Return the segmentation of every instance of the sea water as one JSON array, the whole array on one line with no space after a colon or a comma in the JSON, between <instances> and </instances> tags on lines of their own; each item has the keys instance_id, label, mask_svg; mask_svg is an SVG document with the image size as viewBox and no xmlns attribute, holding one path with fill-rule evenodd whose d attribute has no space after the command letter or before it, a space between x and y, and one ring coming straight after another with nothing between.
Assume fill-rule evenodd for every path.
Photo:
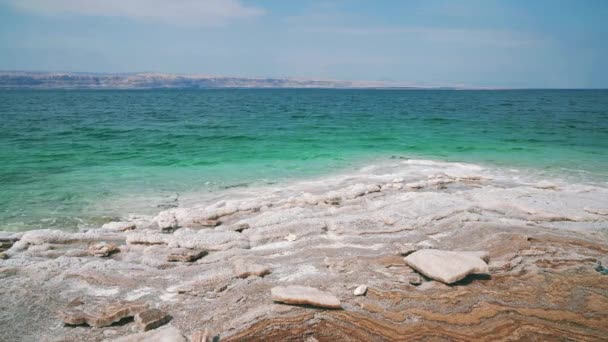
<instances>
[{"instance_id":1,"label":"sea water","mask_svg":"<svg viewBox=\"0 0 608 342\"><path fill-rule=\"evenodd\" d=\"M132 213L152 214L179 203L180 196L218 192L228 188L258 186L326 175L388 159L418 158L475 163L542 174L546 177L559 177L578 182L608 183L608 90L507 90L485 91L427 90L245 89L204 89L200 90L0 90L0 230L25 230L39 228L75 229L79 227L94 227Z\"/></svg>"}]
</instances>

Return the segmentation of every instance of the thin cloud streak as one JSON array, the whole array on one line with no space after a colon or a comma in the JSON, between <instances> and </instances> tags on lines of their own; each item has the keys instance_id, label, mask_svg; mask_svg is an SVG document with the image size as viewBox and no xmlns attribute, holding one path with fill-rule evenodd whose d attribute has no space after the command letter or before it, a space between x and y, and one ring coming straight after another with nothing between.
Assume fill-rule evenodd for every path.
<instances>
[{"instance_id":1,"label":"thin cloud streak","mask_svg":"<svg viewBox=\"0 0 608 342\"><path fill-rule=\"evenodd\" d=\"M214 26L223 25L232 20L260 17L266 13L263 9L244 5L238 0L51 0L6 0L10 5L19 10L45 15L62 15L66 14L73 15L119 17L123 17L142 20L148 20L181 25Z\"/></svg>"}]
</instances>

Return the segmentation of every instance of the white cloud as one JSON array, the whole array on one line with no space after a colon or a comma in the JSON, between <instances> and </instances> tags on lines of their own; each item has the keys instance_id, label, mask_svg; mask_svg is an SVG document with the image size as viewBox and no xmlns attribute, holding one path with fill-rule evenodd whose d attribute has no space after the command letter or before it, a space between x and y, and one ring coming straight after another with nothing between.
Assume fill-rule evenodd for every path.
<instances>
[{"instance_id":1,"label":"white cloud","mask_svg":"<svg viewBox=\"0 0 608 342\"><path fill-rule=\"evenodd\" d=\"M18 9L45 15L57 15L64 14L94 16L105 16L122 17L158 21L175 24L213 26L221 25L232 20L250 18L260 16L265 13L263 9L244 5L238 0L7 0L12 6Z\"/></svg>"}]
</instances>

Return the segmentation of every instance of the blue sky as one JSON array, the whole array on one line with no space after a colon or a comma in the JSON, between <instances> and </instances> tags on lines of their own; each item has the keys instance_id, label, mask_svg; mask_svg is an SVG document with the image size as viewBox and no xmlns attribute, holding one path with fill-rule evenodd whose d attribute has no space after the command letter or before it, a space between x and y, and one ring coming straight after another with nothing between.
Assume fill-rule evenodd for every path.
<instances>
[{"instance_id":1,"label":"blue sky","mask_svg":"<svg viewBox=\"0 0 608 342\"><path fill-rule=\"evenodd\" d=\"M409 1L405 0L329 0L325 1L251 0L0 0L0 70L17 70L121 72L153 71L171 73L191 73L253 77L290 77L393 81L411 85L454 85L499 87L608 88L608 0L513 0L509 1L477 0L450 1L432 0Z\"/></svg>"}]
</instances>

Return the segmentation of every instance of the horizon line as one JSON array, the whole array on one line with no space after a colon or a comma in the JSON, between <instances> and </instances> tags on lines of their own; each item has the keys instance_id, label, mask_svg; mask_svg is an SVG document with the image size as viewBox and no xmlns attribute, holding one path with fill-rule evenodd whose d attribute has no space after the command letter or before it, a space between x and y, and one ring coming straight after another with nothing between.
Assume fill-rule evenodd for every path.
<instances>
[{"instance_id":1,"label":"horizon line","mask_svg":"<svg viewBox=\"0 0 608 342\"><path fill-rule=\"evenodd\" d=\"M296 76L243 76L196 73L178 73L151 71L108 72L100 71L59 71L37 70L6 70L0 69L0 75L13 73L34 74L74 74L108 76L151 75L170 77L171 76L188 78L196 80L215 79L235 79L255 81L273 80L282 81L315 82L328 82L345 83L341 85L335 84L331 86L221 86L210 87L166 86L153 87L149 86L135 87L98 87L76 86L72 87L66 86L51 88L47 88L28 86L5 86L0 81L0 89L56 89L75 90L79 89L102 90L114 90L191 89L338 89L363 90L367 89L419 90L477 90L490 91L513 90L608 90L608 87L587 88L581 87L509 87L487 86L475 86L460 84L456 85L450 84L429 84L410 83L403 81L375 80L350 80L331 78L315 78Z\"/></svg>"}]
</instances>

